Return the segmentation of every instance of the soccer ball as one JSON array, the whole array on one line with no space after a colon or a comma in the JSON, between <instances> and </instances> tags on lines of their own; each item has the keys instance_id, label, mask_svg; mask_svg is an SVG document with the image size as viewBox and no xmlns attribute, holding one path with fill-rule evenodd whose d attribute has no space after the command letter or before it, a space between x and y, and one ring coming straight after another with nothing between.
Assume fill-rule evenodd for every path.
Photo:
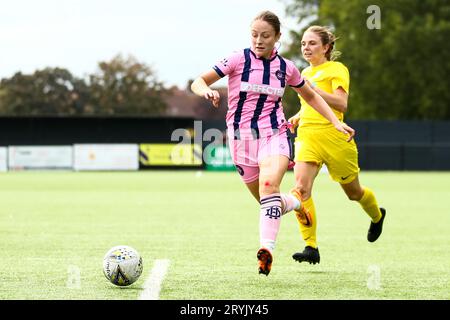
<instances>
[{"instance_id":1,"label":"soccer ball","mask_svg":"<svg viewBox=\"0 0 450 320\"><path fill-rule=\"evenodd\" d=\"M103 261L103 272L106 278L112 283L118 286L127 286L132 284L139 278L142 273L143 267L142 259L138 252L131 247L124 245L112 247L105 255Z\"/></svg>"}]
</instances>

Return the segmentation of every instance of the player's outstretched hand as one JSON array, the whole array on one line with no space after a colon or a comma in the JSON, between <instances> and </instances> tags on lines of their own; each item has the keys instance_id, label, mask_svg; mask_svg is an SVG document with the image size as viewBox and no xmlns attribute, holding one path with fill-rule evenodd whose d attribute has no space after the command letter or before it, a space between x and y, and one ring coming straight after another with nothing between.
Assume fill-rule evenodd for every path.
<instances>
[{"instance_id":1,"label":"player's outstretched hand","mask_svg":"<svg viewBox=\"0 0 450 320\"><path fill-rule=\"evenodd\" d=\"M218 91L216 90L210 90L204 94L204 96L206 99L211 101L214 107L218 108L220 99L220 95Z\"/></svg>"}]
</instances>

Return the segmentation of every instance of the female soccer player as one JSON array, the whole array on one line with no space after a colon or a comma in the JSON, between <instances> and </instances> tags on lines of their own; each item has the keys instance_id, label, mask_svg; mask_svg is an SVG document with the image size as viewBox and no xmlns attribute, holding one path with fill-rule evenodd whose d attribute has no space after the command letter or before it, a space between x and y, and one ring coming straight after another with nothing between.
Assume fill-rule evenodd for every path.
<instances>
[{"instance_id":1,"label":"female soccer player","mask_svg":"<svg viewBox=\"0 0 450 320\"><path fill-rule=\"evenodd\" d=\"M290 194L280 194L280 182L289 165L291 148L287 134L288 124L283 113L281 100L286 86L291 86L318 112L331 122L331 126L342 134L353 138L354 130L339 121L325 101L308 86L304 85L305 82L292 62L278 55L274 45L280 40L280 22L277 16L268 10L259 14L251 23L251 47L234 53L219 62L211 69L200 76L192 83L191 88L194 93L211 101L214 107L218 107L220 96L217 90L210 89L211 85L223 77L228 76L228 110L226 118L228 139L233 160L240 175L252 194L260 204L260 248L257 253L259 272L266 275L270 272L273 259L272 255L282 215L294 209L302 212L301 202Z\"/></svg>"},{"instance_id":2,"label":"female soccer player","mask_svg":"<svg viewBox=\"0 0 450 320\"><path fill-rule=\"evenodd\" d=\"M372 220L370 226L367 237L370 242L376 241L382 232L382 226L386 213L385 209L378 207L377 201L373 193L369 188L360 186L358 175L359 171L357 146L354 141L346 142L341 133L336 131L322 115L312 108L309 102L300 95L301 109L295 116L289 119L293 126L291 130L298 126L295 144L295 165L294 170L296 181L296 188L292 191L301 201L304 206L305 210L301 211L297 210L296 214L302 236L306 244L304 251L293 254L293 258L299 262L320 263L320 257L316 237L317 220L313 199L311 195L314 181L322 165L326 165L332 179L340 184L349 199L359 202L362 207ZM343 121L343 115L346 110L349 90L349 71L342 63L333 61L337 52L333 52L335 37L326 27L318 26L312 26L304 32L301 42L301 48L304 59L310 63L309 67L303 70L302 75L313 89L317 93L329 104L340 121Z\"/></svg>"}]
</instances>

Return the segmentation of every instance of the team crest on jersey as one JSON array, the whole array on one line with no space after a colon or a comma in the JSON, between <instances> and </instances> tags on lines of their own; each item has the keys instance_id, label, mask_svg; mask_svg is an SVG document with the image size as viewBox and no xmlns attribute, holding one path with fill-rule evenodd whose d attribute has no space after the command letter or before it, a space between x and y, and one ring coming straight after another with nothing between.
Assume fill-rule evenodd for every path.
<instances>
[{"instance_id":1,"label":"team crest on jersey","mask_svg":"<svg viewBox=\"0 0 450 320\"><path fill-rule=\"evenodd\" d=\"M285 80L286 76L286 73L280 70L277 70L275 73L276 76L278 80L283 81L281 80Z\"/></svg>"},{"instance_id":2,"label":"team crest on jersey","mask_svg":"<svg viewBox=\"0 0 450 320\"><path fill-rule=\"evenodd\" d=\"M318 72L314 74L315 75L311 77L311 79L315 79L319 77L323 74L323 71L322 70L318 71Z\"/></svg>"}]
</instances>

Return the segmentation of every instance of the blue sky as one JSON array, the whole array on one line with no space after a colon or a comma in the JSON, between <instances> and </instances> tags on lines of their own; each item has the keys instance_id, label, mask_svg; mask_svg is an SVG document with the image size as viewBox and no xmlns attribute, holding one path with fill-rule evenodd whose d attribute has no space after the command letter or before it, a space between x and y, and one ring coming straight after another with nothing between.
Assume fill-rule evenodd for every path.
<instances>
[{"instance_id":1,"label":"blue sky","mask_svg":"<svg viewBox=\"0 0 450 320\"><path fill-rule=\"evenodd\" d=\"M9 77L18 71L28 73L47 67L65 67L78 77L82 77L97 70L97 62L109 60L119 53L125 56L131 54L140 61L152 66L158 76L167 86L176 85L184 88L189 78L194 78L209 68L216 62L236 49L247 47L251 41L249 27L253 18L262 10L271 10L279 16L283 23L284 40L287 40L288 29L296 26L293 20L285 17L284 0L169 0L165 1L143 0L41 0L37 1L23 0L0 0L1 9L0 14L0 78Z\"/></svg>"}]
</instances>

